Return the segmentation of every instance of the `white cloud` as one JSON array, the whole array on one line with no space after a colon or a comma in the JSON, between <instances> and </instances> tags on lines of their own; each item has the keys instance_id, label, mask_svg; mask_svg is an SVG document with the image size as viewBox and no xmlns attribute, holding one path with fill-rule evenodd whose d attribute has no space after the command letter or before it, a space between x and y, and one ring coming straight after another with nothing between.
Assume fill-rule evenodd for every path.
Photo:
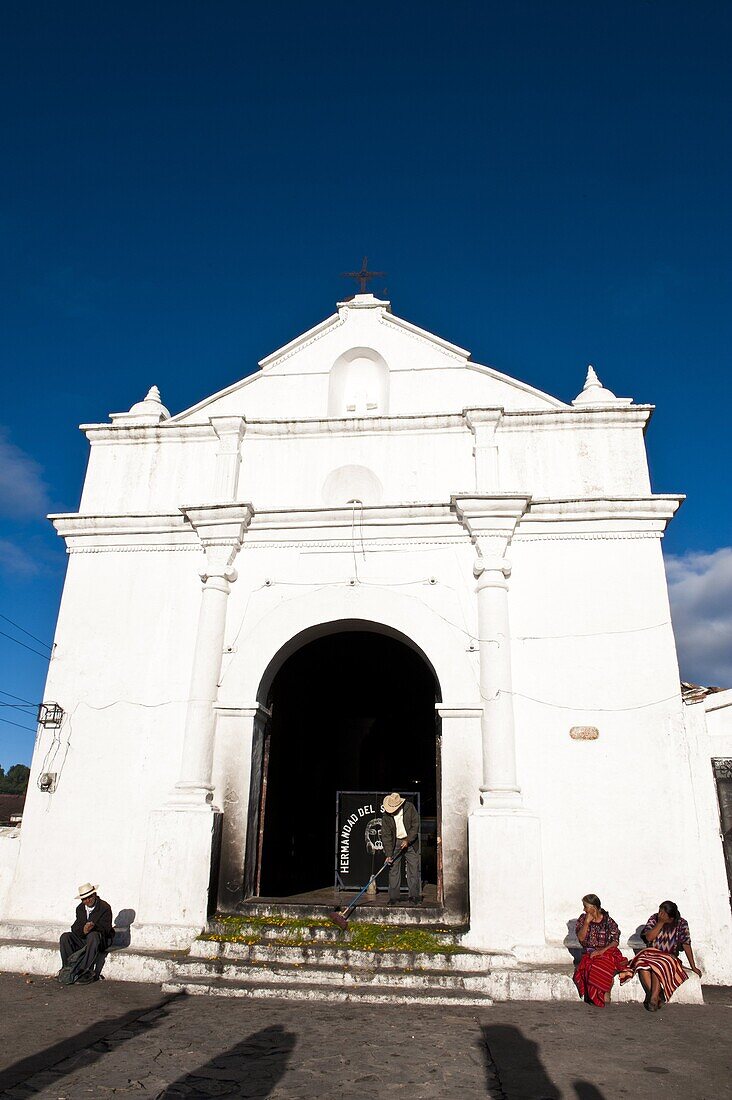
<instances>
[{"instance_id":1,"label":"white cloud","mask_svg":"<svg viewBox=\"0 0 732 1100\"><path fill-rule=\"evenodd\" d=\"M7 539L0 539L0 574L7 574L19 577L29 577L35 575L38 571L38 566L35 559L24 550Z\"/></svg>"},{"instance_id":2,"label":"white cloud","mask_svg":"<svg viewBox=\"0 0 732 1100\"><path fill-rule=\"evenodd\" d=\"M666 557L666 567L674 628L676 637L682 678L696 683L725 687L732 687L732 547L724 547L711 553L692 553Z\"/></svg>"},{"instance_id":3,"label":"white cloud","mask_svg":"<svg viewBox=\"0 0 732 1100\"><path fill-rule=\"evenodd\" d=\"M42 518L49 509L48 489L42 475L42 468L37 462L9 440L4 429L0 428L0 514L14 519L29 518Z\"/></svg>"}]
</instances>

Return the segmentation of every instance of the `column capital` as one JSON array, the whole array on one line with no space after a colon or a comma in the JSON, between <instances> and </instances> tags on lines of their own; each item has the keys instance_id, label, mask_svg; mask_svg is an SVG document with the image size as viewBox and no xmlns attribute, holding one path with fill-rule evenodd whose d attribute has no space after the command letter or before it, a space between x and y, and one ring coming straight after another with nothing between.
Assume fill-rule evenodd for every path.
<instances>
[{"instance_id":1,"label":"column capital","mask_svg":"<svg viewBox=\"0 0 732 1100\"><path fill-rule=\"evenodd\" d=\"M450 499L451 509L456 515L460 523L472 537L494 533L512 535L518 522L526 512L531 501L531 495L518 493L470 494L452 494Z\"/></svg>"},{"instance_id":2,"label":"column capital","mask_svg":"<svg viewBox=\"0 0 732 1100\"><path fill-rule=\"evenodd\" d=\"M479 592L483 587L507 587L506 583L511 573L511 563L505 558L497 556L484 556L479 545L477 547L477 555L473 567L473 574L479 582L478 587Z\"/></svg>"},{"instance_id":3,"label":"column capital","mask_svg":"<svg viewBox=\"0 0 732 1100\"><path fill-rule=\"evenodd\" d=\"M199 506L183 507L180 510L196 532L204 548L210 545L236 544L240 545L255 513L251 503L222 503Z\"/></svg>"},{"instance_id":4,"label":"column capital","mask_svg":"<svg viewBox=\"0 0 732 1100\"><path fill-rule=\"evenodd\" d=\"M474 575L479 578L488 570L500 570L506 578L510 572L510 566L505 557L518 522L528 509L531 499L528 494L461 494L451 496L451 507L476 548L477 555L474 567Z\"/></svg>"},{"instance_id":5,"label":"column capital","mask_svg":"<svg viewBox=\"0 0 732 1100\"><path fill-rule=\"evenodd\" d=\"M205 565L200 575L206 587L217 587L228 593L228 584L237 578L233 563L241 547L245 533L254 514L252 504L231 503L181 508L184 516L198 534L205 556Z\"/></svg>"},{"instance_id":6,"label":"column capital","mask_svg":"<svg viewBox=\"0 0 732 1100\"><path fill-rule=\"evenodd\" d=\"M246 418L241 416L219 416L210 418L210 422L218 438L223 442L225 441L228 446L235 447L240 443L244 436L246 429Z\"/></svg>"},{"instance_id":7,"label":"column capital","mask_svg":"<svg viewBox=\"0 0 732 1100\"><path fill-rule=\"evenodd\" d=\"M463 409L462 414L466 424L474 435L482 428L489 434L493 434L503 416L504 411L503 407L497 407L493 408L467 408Z\"/></svg>"}]
</instances>

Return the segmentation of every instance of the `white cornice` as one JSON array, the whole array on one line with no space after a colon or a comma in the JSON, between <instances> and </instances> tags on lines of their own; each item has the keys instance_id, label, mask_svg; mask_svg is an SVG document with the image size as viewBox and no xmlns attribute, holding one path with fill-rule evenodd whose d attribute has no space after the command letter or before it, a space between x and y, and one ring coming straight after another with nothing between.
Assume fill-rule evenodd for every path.
<instances>
[{"instance_id":1,"label":"white cornice","mask_svg":"<svg viewBox=\"0 0 732 1100\"><path fill-rule=\"evenodd\" d=\"M498 428L501 433L515 431L565 429L573 430L579 428L585 429L620 428L645 428L654 410L653 405L635 405L600 408L586 408L566 406L560 409L534 410L506 410Z\"/></svg>"},{"instance_id":2,"label":"white cornice","mask_svg":"<svg viewBox=\"0 0 732 1100\"><path fill-rule=\"evenodd\" d=\"M337 313L332 315L259 361L259 367L264 371L273 366L280 361L289 357L297 351L315 342L332 330L344 323L344 315Z\"/></svg>"},{"instance_id":3,"label":"white cornice","mask_svg":"<svg viewBox=\"0 0 732 1100\"><path fill-rule=\"evenodd\" d=\"M208 441L217 439L217 435L210 421L193 424L179 424L171 420L163 422L159 425L93 424L82 424L79 429L85 433L91 445L95 446L109 444L118 445L127 444L185 442L196 440Z\"/></svg>"},{"instance_id":4,"label":"white cornice","mask_svg":"<svg viewBox=\"0 0 732 1100\"><path fill-rule=\"evenodd\" d=\"M491 367L472 362L466 362L466 368L489 377L506 385L513 389L527 393L547 403L547 410L540 409L534 411L542 414L546 411L562 411L570 409L570 406L551 395L517 379L503 373Z\"/></svg>"},{"instance_id":5,"label":"white cornice","mask_svg":"<svg viewBox=\"0 0 732 1100\"><path fill-rule=\"evenodd\" d=\"M532 499L526 520L536 522L555 522L617 518L654 521L658 519L670 520L686 497L682 495L662 494L655 494L650 496L636 497L607 497Z\"/></svg>"},{"instance_id":6,"label":"white cornice","mask_svg":"<svg viewBox=\"0 0 732 1100\"><path fill-rule=\"evenodd\" d=\"M270 436L315 435L345 435L393 432L457 431L465 429L463 413L442 413L438 414L426 414L364 417L313 418L278 420L247 420L247 430L250 435Z\"/></svg>"},{"instance_id":7,"label":"white cornice","mask_svg":"<svg viewBox=\"0 0 732 1100\"><path fill-rule=\"evenodd\" d=\"M263 437L334 435L344 436L401 432L416 433L469 431L474 424L490 421L496 424L498 433L544 430L588 430L610 428L645 429L654 406L639 406L598 409L564 407L529 411L506 410L500 406L479 406L451 412L362 417L316 417L273 419L238 417L248 434ZM85 424L81 426L92 445L178 442L195 440L216 441L217 434L212 421L185 424L172 420L156 425Z\"/></svg>"},{"instance_id":8,"label":"white cornice","mask_svg":"<svg viewBox=\"0 0 732 1100\"><path fill-rule=\"evenodd\" d=\"M435 346L448 355L462 362L466 362L470 356L470 352L454 344L395 315L384 311L379 314L379 322L387 327L396 328L411 337L430 345Z\"/></svg>"},{"instance_id":9,"label":"white cornice","mask_svg":"<svg viewBox=\"0 0 732 1100\"><path fill-rule=\"evenodd\" d=\"M87 547L189 550L200 545L191 524L213 526L239 522L250 523L243 547L305 545L351 545L355 521L364 543L383 549L427 541L433 545L460 537L461 528L455 505L475 521L489 527L504 518L516 523L515 540L585 537L660 537L684 498L668 494L643 497L535 500L522 493L483 495L467 492L443 501L357 507L277 509L261 509L242 502L202 504L168 513L96 514L56 514L49 516L58 534L65 539L70 550L79 552Z\"/></svg>"}]
</instances>

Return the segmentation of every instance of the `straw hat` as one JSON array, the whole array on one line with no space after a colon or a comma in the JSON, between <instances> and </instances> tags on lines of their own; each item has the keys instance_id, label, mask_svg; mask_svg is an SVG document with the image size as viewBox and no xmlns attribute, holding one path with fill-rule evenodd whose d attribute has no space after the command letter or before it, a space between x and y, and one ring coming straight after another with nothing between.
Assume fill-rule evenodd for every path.
<instances>
[{"instance_id":1,"label":"straw hat","mask_svg":"<svg viewBox=\"0 0 732 1100\"><path fill-rule=\"evenodd\" d=\"M96 893L98 887L88 882L79 887L77 898L83 900L84 898Z\"/></svg>"},{"instance_id":2,"label":"straw hat","mask_svg":"<svg viewBox=\"0 0 732 1100\"><path fill-rule=\"evenodd\" d=\"M385 797L383 803L383 808L385 812L392 814L396 813L406 800L398 793L394 792Z\"/></svg>"}]
</instances>

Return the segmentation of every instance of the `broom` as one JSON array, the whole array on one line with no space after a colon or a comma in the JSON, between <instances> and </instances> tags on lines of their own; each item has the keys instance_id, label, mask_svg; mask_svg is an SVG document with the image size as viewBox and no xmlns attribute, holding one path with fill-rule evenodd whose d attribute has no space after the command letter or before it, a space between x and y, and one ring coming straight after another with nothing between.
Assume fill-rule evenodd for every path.
<instances>
[{"instance_id":1,"label":"broom","mask_svg":"<svg viewBox=\"0 0 732 1100\"><path fill-rule=\"evenodd\" d=\"M347 931L348 927L348 917L357 905L361 898L384 870L398 860L406 849L401 849L397 855L392 859L391 863L385 861L381 868L373 874L367 883L348 906L344 911L334 910L328 914L328 918L343 931Z\"/></svg>"}]
</instances>

